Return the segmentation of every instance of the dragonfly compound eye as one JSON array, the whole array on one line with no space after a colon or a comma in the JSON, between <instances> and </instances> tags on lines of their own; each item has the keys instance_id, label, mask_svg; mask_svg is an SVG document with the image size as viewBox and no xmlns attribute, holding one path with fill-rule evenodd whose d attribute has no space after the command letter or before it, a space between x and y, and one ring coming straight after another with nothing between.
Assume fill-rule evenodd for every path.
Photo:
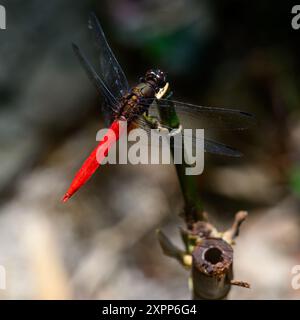
<instances>
[{"instance_id":1,"label":"dragonfly compound eye","mask_svg":"<svg viewBox=\"0 0 300 320\"><path fill-rule=\"evenodd\" d=\"M162 71L159 69L152 69L148 71L147 72L145 78L148 81L154 81L157 86L161 89L162 88L166 85L167 80L166 79L166 74Z\"/></svg>"}]
</instances>

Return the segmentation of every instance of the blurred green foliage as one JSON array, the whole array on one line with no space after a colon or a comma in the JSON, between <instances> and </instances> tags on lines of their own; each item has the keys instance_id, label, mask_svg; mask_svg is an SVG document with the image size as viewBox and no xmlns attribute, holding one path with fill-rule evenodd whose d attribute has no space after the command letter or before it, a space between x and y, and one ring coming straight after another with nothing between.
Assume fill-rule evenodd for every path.
<instances>
[{"instance_id":1,"label":"blurred green foliage","mask_svg":"<svg viewBox=\"0 0 300 320\"><path fill-rule=\"evenodd\" d=\"M297 166L293 168L290 175L290 185L294 193L296 193L300 198L300 166Z\"/></svg>"}]
</instances>

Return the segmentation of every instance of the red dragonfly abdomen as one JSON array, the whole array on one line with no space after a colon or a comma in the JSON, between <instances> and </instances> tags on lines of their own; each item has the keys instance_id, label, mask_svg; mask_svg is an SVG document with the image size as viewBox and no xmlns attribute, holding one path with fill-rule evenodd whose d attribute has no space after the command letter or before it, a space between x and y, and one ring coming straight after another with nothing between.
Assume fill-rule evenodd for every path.
<instances>
[{"instance_id":1,"label":"red dragonfly abdomen","mask_svg":"<svg viewBox=\"0 0 300 320\"><path fill-rule=\"evenodd\" d=\"M100 165L103 160L107 155L110 149L113 145L119 139L121 134L123 134L122 130L123 126L120 126L120 122L117 120L112 123L109 129L113 131L114 135L111 135L109 130L108 132L99 143L97 147L93 150L89 156L85 161L79 170L76 174L68 190L62 199L63 202L65 202L82 186L87 182ZM103 150L100 148L104 148Z\"/></svg>"}]
</instances>

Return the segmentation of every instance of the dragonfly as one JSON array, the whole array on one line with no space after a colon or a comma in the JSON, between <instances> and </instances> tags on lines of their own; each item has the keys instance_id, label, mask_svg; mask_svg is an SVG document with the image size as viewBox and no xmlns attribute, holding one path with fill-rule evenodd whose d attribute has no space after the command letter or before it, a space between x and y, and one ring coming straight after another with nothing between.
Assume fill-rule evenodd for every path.
<instances>
[{"instance_id":1,"label":"dragonfly","mask_svg":"<svg viewBox=\"0 0 300 320\"><path fill-rule=\"evenodd\" d=\"M113 144L117 142L124 133L120 125L120 121L127 121L129 131L133 128L142 127L147 131L155 125L158 128L170 131L169 127L163 124L157 111L157 103L159 103L159 108L170 108L170 102L175 109L176 114L180 117L185 115L201 123L201 128L205 129L216 128L227 128L231 130L248 128L253 123L254 117L249 113L234 109L229 109L194 105L188 103L172 100L168 97L164 98L168 87L167 76L165 72L159 69L151 69L146 72L137 85L130 87L124 72L116 58L108 42L101 26L95 14L90 14L88 26L92 33L100 62L97 73L85 55L77 45L73 43L73 49L87 75L98 91L103 98L102 109L106 122L111 130L115 133L115 139L110 139L105 135L95 148L90 154L76 174L69 188L62 199L65 202L88 181L101 164L101 161L108 153ZM205 138L204 143L205 152L234 157L242 156L240 152L226 145ZM198 142L193 136L193 144ZM102 159L96 157L100 154L102 155ZM152 121L148 119L156 119L156 121Z\"/></svg>"}]
</instances>

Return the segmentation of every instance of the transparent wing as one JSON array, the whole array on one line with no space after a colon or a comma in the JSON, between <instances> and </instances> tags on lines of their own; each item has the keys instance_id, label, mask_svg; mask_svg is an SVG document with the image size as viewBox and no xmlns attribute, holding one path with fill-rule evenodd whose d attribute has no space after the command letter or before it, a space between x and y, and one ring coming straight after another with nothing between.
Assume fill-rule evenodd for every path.
<instances>
[{"instance_id":1,"label":"transparent wing","mask_svg":"<svg viewBox=\"0 0 300 320\"><path fill-rule=\"evenodd\" d=\"M106 125L108 125L113 121L114 115L117 111L117 107L119 104L115 97L107 87L103 80L100 78L96 72L83 53L76 44L72 44L73 49L81 64L87 75L101 95L103 96L104 100L102 104L102 111Z\"/></svg>"},{"instance_id":2,"label":"transparent wing","mask_svg":"<svg viewBox=\"0 0 300 320\"><path fill-rule=\"evenodd\" d=\"M109 89L107 87L103 80L100 78L83 53L76 44L72 44L73 49L81 64L86 73L96 88L111 105L112 107L118 103L116 99Z\"/></svg>"},{"instance_id":3,"label":"transparent wing","mask_svg":"<svg viewBox=\"0 0 300 320\"><path fill-rule=\"evenodd\" d=\"M235 149L231 147L221 143L205 138L204 141L204 148L205 152L218 155L234 157L241 157L242 153ZM151 130L156 130L157 134L166 135L170 135L169 133L174 131L174 129L163 125L164 126L160 126L168 131L163 133L158 131L147 122L143 117L139 117L132 122L132 128L140 128L144 129L147 133L149 137L151 136ZM189 135L188 137L184 137L184 132L181 132L182 136L182 142L185 138L192 139L192 149L194 150L202 141L198 140L195 135ZM184 145L179 143L179 144L175 143L173 147L182 149Z\"/></svg>"},{"instance_id":4,"label":"transparent wing","mask_svg":"<svg viewBox=\"0 0 300 320\"><path fill-rule=\"evenodd\" d=\"M187 128L215 129L238 130L246 129L255 124L255 117L249 113L234 109L230 109L215 107L200 106L177 101L162 99L153 103L149 102L149 114L153 116L158 116L159 114L157 107L157 103L159 103L160 108L169 108L171 103L173 104L183 126ZM142 103L143 105L148 103L146 99Z\"/></svg>"},{"instance_id":5,"label":"transparent wing","mask_svg":"<svg viewBox=\"0 0 300 320\"><path fill-rule=\"evenodd\" d=\"M208 139L204 138L204 150L205 152L217 155L227 156L232 157L241 157L242 153L235 149L231 147L221 143ZM190 139L193 152L202 142L201 140L197 138L193 135L194 136L188 136L188 139ZM184 144L178 144L174 143L175 148L183 148ZM186 137L182 133L182 141L185 141Z\"/></svg>"},{"instance_id":6,"label":"transparent wing","mask_svg":"<svg viewBox=\"0 0 300 320\"><path fill-rule=\"evenodd\" d=\"M96 47L98 51L100 63L100 74L105 83L114 96L119 99L127 93L130 89L125 75L120 65L114 55L106 39L105 35L101 26L95 14L91 13L89 20L89 28L93 31L93 35L95 40Z\"/></svg>"},{"instance_id":7,"label":"transparent wing","mask_svg":"<svg viewBox=\"0 0 300 320\"><path fill-rule=\"evenodd\" d=\"M235 149L224 144L220 143L207 139L205 139L204 142L204 148L205 152L209 152L208 153L221 155L233 157L241 157L242 155L242 153ZM197 142L195 139L195 147Z\"/></svg>"}]
</instances>

